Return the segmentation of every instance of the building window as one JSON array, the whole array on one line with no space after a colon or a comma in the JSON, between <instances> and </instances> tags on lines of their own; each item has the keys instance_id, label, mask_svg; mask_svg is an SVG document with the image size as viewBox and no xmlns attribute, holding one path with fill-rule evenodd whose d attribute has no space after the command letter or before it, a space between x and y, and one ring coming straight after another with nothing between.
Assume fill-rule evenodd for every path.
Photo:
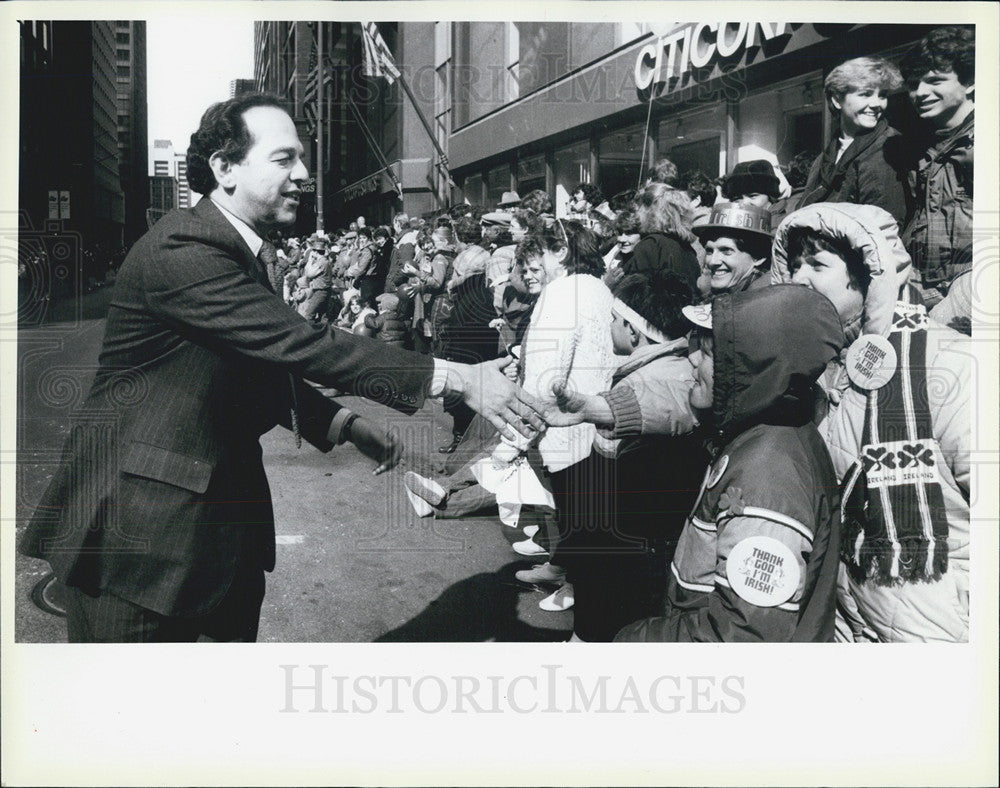
<instances>
[{"instance_id":1,"label":"building window","mask_svg":"<svg viewBox=\"0 0 1000 788\"><path fill-rule=\"evenodd\" d=\"M506 61L505 52L505 22L461 22L455 23L453 40L454 60L452 105L455 119L454 124L456 128L471 122L498 108L508 101L505 92L506 72L503 65Z\"/></svg>"},{"instance_id":2,"label":"building window","mask_svg":"<svg viewBox=\"0 0 1000 788\"><path fill-rule=\"evenodd\" d=\"M120 32L116 34L116 44L128 44L130 39L129 34Z\"/></svg>"},{"instance_id":3,"label":"building window","mask_svg":"<svg viewBox=\"0 0 1000 788\"><path fill-rule=\"evenodd\" d=\"M495 209L501 200L504 191L509 191L511 187L510 168L508 164L503 164L489 170L487 174L487 183L486 206L491 210Z\"/></svg>"},{"instance_id":4,"label":"building window","mask_svg":"<svg viewBox=\"0 0 1000 788\"><path fill-rule=\"evenodd\" d=\"M609 23L522 22L516 23L518 52L517 63L517 85L521 96L550 83L564 75L606 55L615 48L618 33L616 24Z\"/></svg>"},{"instance_id":5,"label":"building window","mask_svg":"<svg viewBox=\"0 0 1000 788\"><path fill-rule=\"evenodd\" d=\"M784 125L781 142L777 152L779 161L786 164L797 155L804 152L818 156L823 147L824 126L823 115L825 100L822 84L818 76L792 85L782 91L782 105L784 109Z\"/></svg>"},{"instance_id":6,"label":"building window","mask_svg":"<svg viewBox=\"0 0 1000 788\"><path fill-rule=\"evenodd\" d=\"M711 179L726 174L725 147L727 119L724 106L715 106L707 110L670 116L660 122L658 128L657 158L669 158L677 166L680 176L697 169Z\"/></svg>"},{"instance_id":7,"label":"building window","mask_svg":"<svg viewBox=\"0 0 1000 788\"><path fill-rule=\"evenodd\" d=\"M569 32L571 24L564 22L516 22L518 32L519 55L518 60L518 77L519 95L523 96L553 81L570 70Z\"/></svg>"},{"instance_id":8,"label":"building window","mask_svg":"<svg viewBox=\"0 0 1000 788\"><path fill-rule=\"evenodd\" d=\"M463 187L464 196L468 200L470 204L479 205L483 204L483 178L481 174L477 173L466 176L464 180Z\"/></svg>"},{"instance_id":9,"label":"building window","mask_svg":"<svg viewBox=\"0 0 1000 788\"><path fill-rule=\"evenodd\" d=\"M117 67L117 74L119 77L123 77L127 78L131 76L130 66L126 65L122 65Z\"/></svg>"},{"instance_id":10,"label":"building window","mask_svg":"<svg viewBox=\"0 0 1000 788\"><path fill-rule=\"evenodd\" d=\"M619 131L610 133L601 138L598 145L599 155L599 185L607 199L623 191L637 189L640 173L640 166L643 161L643 145L645 128L642 123ZM648 172L650 162L647 150L644 163L644 171Z\"/></svg>"},{"instance_id":11,"label":"building window","mask_svg":"<svg viewBox=\"0 0 1000 788\"><path fill-rule=\"evenodd\" d=\"M517 169L517 191L522 198L531 191L537 189L546 190L545 154L540 154L533 156L523 157L518 160Z\"/></svg>"},{"instance_id":12,"label":"building window","mask_svg":"<svg viewBox=\"0 0 1000 788\"><path fill-rule=\"evenodd\" d=\"M590 155L590 145L588 141L582 141L556 150L554 158L555 204L556 215L561 217L568 213L567 204L574 188L581 182L591 182Z\"/></svg>"}]
</instances>

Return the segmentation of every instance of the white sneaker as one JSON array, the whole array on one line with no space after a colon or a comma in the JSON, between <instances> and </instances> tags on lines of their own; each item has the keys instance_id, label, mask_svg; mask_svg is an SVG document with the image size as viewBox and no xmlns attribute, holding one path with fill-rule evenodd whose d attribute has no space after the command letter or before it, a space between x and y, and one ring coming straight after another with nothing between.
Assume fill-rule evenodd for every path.
<instances>
[{"instance_id":1,"label":"white sneaker","mask_svg":"<svg viewBox=\"0 0 1000 788\"><path fill-rule=\"evenodd\" d=\"M563 611L572 608L575 602L574 595L574 590L572 584L567 582L553 593L539 602L539 607L543 610L554 612Z\"/></svg>"},{"instance_id":2,"label":"white sneaker","mask_svg":"<svg viewBox=\"0 0 1000 788\"><path fill-rule=\"evenodd\" d=\"M409 501L417 516L422 518L427 517L433 514L434 510L432 506L409 489L404 482L404 489Z\"/></svg>"},{"instance_id":3,"label":"white sneaker","mask_svg":"<svg viewBox=\"0 0 1000 788\"><path fill-rule=\"evenodd\" d=\"M403 483L408 499L418 517L428 517L434 513L434 506L438 505L443 501L447 494L443 487L433 480L422 476L412 471L408 471L404 474Z\"/></svg>"},{"instance_id":4,"label":"white sneaker","mask_svg":"<svg viewBox=\"0 0 1000 788\"><path fill-rule=\"evenodd\" d=\"M531 569L525 570L520 570L515 573L515 578L519 581L526 583L536 584L540 583L557 584L561 584L565 582L566 573L563 568L547 563L534 565Z\"/></svg>"},{"instance_id":5,"label":"white sneaker","mask_svg":"<svg viewBox=\"0 0 1000 788\"><path fill-rule=\"evenodd\" d=\"M529 538L512 544L512 549L520 555L529 556L547 555L548 551Z\"/></svg>"},{"instance_id":6,"label":"white sneaker","mask_svg":"<svg viewBox=\"0 0 1000 788\"><path fill-rule=\"evenodd\" d=\"M538 533L539 529L539 525L531 525L524 527L523 532L528 538L532 538Z\"/></svg>"},{"instance_id":7,"label":"white sneaker","mask_svg":"<svg viewBox=\"0 0 1000 788\"><path fill-rule=\"evenodd\" d=\"M439 506L447 495L447 491L438 483L432 479L420 475L412 471L407 471L404 475L403 482L407 489L428 503L432 506Z\"/></svg>"}]
</instances>

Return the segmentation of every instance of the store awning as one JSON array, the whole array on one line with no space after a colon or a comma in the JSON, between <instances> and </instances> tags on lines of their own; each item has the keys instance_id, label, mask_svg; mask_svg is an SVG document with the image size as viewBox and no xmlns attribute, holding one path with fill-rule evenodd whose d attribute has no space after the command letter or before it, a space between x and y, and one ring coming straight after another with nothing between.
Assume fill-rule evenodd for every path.
<instances>
[{"instance_id":1,"label":"store awning","mask_svg":"<svg viewBox=\"0 0 1000 788\"><path fill-rule=\"evenodd\" d=\"M335 193L334 197L346 202L375 192L381 194L389 192L398 192L396 184L400 183L401 165L400 160L395 160L386 167L381 168L347 186Z\"/></svg>"},{"instance_id":2,"label":"store awning","mask_svg":"<svg viewBox=\"0 0 1000 788\"><path fill-rule=\"evenodd\" d=\"M428 191L433 188L432 171L432 161L428 158L417 158L415 159L398 159L389 163L388 167L381 168L343 188L334 194L334 197L346 202L373 193L383 194L393 192L403 195L396 187L397 183L402 191Z\"/></svg>"}]
</instances>

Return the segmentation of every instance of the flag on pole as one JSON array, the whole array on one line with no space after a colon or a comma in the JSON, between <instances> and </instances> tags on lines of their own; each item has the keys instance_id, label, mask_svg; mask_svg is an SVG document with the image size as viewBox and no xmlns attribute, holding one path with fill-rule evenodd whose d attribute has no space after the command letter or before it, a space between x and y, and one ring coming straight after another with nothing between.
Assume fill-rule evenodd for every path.
<instances>
[{"instance_id":1,"label":"flag on pole","mask_svg":"<svg viewBox=\"0 0 1000 788\"><path fill-rule=\"evenodd\" d=\"M392 54L374 22L361 22L364 48L364 72L367 77L385 77L390 85L401 75L393 60Z\"/></svg>"}]
</instances>

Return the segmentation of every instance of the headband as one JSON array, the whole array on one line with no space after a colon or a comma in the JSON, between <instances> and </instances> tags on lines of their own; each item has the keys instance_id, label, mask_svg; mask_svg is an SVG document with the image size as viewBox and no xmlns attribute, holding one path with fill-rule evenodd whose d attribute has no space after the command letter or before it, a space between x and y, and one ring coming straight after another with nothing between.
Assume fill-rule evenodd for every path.
<instances>
[{"instance_id":1,"label":"headband","mask_svg":"<svg viewBox=\"0 0 1000 788\"><path fill-rule=\"evenodd\" d=\"M612 311L616 313L621 317L626 320L649 340L655 343L667 343L672 341L660 331L654 327L645 319L621 300L619 298L615 298L612 305Z\"/></svg>"}]
</instances>

